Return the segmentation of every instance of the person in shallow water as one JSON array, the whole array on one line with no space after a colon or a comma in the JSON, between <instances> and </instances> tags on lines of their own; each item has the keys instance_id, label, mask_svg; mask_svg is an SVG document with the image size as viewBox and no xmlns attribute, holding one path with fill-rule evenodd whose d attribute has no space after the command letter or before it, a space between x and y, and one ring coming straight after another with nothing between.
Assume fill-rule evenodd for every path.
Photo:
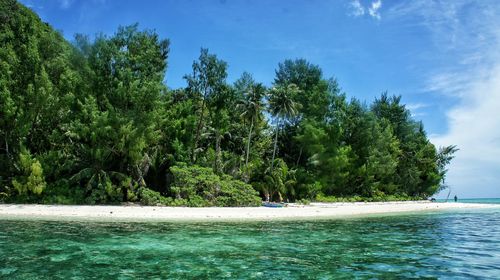
<instances>
[{"instance_id":1,"label":"person in shallow water","mask_svg":"<svg viewBox=\"0 0 500 280\"><path fill-rule=\"evenodd\" d=\"M454 196L454 200L456 203L458 199L456 195Z\"/></svg>"}]
</instances>

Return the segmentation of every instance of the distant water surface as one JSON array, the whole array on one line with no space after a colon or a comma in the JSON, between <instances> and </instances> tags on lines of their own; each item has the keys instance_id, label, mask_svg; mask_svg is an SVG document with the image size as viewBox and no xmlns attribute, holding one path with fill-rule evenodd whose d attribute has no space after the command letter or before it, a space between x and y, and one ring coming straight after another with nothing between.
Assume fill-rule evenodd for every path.
<instances>
[{"instance_id":1,"label":"distant water surface","mask_svg":"<svg viewBox=\"0 0 500 280\"><path fill-rule=\"evenodd\" d=\"M464 199L458 198L457 202L464 203L479 203L496 204L500 204L500 198L480 198ZM449 202L454 202L453 198L451 195L450 198L446 201ZM440 202L444 202L447 200L445 199L439 199L436 201Z\"/></svg>"},{"instance_id":2,"label":"distant water surface","mask_svg":"<svg viewBox=\"0 0 500 280\"><path fill-rule=\"evenodd\" d=\"M27 221L0 220L0 279L143 279L147 278L170 279L203 278L222 279L320 279L385 278L394 279L407 278L500 279L500 209L489 209L378 217L321 221L228 223L127 223Z\"/></svg>"}]
</instances>

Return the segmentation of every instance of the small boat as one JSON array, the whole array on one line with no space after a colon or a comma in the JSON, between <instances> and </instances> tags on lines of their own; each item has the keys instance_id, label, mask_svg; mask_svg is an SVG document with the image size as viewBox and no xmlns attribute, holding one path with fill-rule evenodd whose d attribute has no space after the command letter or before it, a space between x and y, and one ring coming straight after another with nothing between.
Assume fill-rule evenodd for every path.
<instances>
[{"instance_id":1,"label":"small boat","mask_svg":"<svg viewBox=\"0 0 500 280\"><path fill-rule=\"evenodd\" d=\"M283 203L268 202L264 202L263 201L262 206L267 207L276 208L280 208L285 207L285 204Z\"/></svg>"}]
</instances>

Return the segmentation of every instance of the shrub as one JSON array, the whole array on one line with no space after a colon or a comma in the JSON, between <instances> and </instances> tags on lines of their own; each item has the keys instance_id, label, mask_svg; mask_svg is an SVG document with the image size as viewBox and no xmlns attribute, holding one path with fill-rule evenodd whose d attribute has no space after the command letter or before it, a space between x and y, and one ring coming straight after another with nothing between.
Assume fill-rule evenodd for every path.
<instances>
[{"instance_id":1,"label":"shrub","mask_svg":"<svg viewBox=\"0 0 500 280\"><path fill-rule=\"evenodd\" d=\"M311 203L310 200L306 199L300 199L296 201L297 204L304 205L309 205Z\"/></svg>"},{"instance_id":2,"label":"shrub","mask_svg":"<svg viewBox=\"0 0 500 280\"><path fill-rule=\"evenodd\" d=\"M379 192L374 195L375 196L369 197L362 197L357 195L353 196L344 197L326 196L322 193L319 193L316 197L315 201L320 202L330 203L339 202L372 202L395 201L403 201L420 200L425 198L419 197L414 197L403 194L387 195L383 193Z\"/></svg>"},{"instance_id":3,"label":"shrub","mask_svg":"<svg viewBox=\"0 0 500 280\"><path fill-rule=\"evenodd\" d=\"M82 188L76 187L71 187L67 180L62 179L54 183L48 185L43 194L43 197L41 201L44 204L55 204L76 205L85 203L85 194Z\"/></svg>"},{"instance_id":4,"label":"shrub","mask_svg":"<svg viewBox=\"0 0 500 280\"><path fill-rule=\"evenodd\" d=\"M9 195L5 192L0 192L0 203L2 203L8 199L9 197Z\"/></svg>"},{"instance_id":5,"label":"shrub","mask_svg":"<svg viewBox=\"0 0 500 280\"><path fill-rule=\"evenodd\" d=\"M154 206L162 205L164 206L172 204L172 200L173 199L162 196L159 192L157 192L145 187L141 187L138 191L139 202L143 205Z\"/></svg>"},{"instance_id":6,"label":"shrub","mask_svg":"<svg viewBox=\"0 0 500 280\"><path fill-rule=\"evenodd\" d=\"M12 184L18 195L23 196L40 195L46 187L45 179L43 175L43 170L41 165L39 161L31 156L31 154L24 148L19 155L18 167L22 174L23 175L18 176L12 180Z\"/></svg>"},{"instance_id":7,"label":"shrub","mask_svg":"<svg viewBox=\"0 0 500 280\"><path fill-rule=\"evenodd\" d=\"M188 206L257 206L262 202L257 192L250 185L235 179L228 175L217 175L211 169L198 166L177 165L170 168L174 177L174 181L171 188L177 199L184 199L188 201Z\"/></svg>"}]
</instances>

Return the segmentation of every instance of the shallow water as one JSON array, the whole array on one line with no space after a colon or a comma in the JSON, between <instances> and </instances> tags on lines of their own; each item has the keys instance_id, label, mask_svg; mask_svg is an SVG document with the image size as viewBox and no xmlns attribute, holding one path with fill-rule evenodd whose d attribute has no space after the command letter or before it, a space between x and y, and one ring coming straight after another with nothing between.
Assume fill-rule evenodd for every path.
<instances>
[{"instance_id":1,"label":"shallow water","mask_svg":"<svg viewBox=\"0 0 500 280\"><path fill-rule=\"evenodd\" d=\"M302 279L361 278L461 278L496 279L500 278L500 209L475 210L323 221L226 223L123 223L24 221L0 220L0 278L11 279L77 279L100 278L113 279L153 278L170 279L201 278L244 278Z\"/></svg>"},{"instance_id":2,"label":"shallow water","mask_svg":"<svg viewBox=\"0 0 500 280\"><path fill-rule=\"evenodd\" d=\"M457 201L457 202L462 203L472 203L491 204L500 204L500 198L473 198L463 199L459 198ZM450 199L437 199L438 202L446 202L453 203L453 197L448 198Z\"/></svg>"}]
</instances>

